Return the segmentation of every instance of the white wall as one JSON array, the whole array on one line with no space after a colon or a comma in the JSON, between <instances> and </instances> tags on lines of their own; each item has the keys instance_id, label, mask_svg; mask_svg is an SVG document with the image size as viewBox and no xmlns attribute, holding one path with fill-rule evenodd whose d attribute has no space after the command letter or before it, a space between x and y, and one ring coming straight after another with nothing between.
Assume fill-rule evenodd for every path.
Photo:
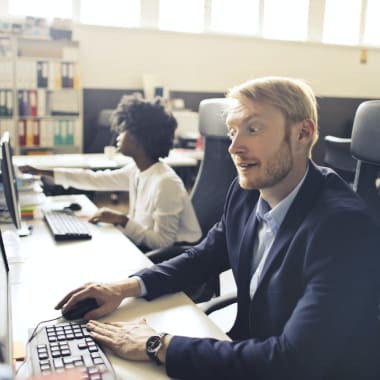
<instances>
[{"instance_id":1,"label":"white wall","mask_svg":"<svg viewBox=\"0 0 380 380\"><path fill-rule=\"evenodd\" d=\"M142 74L154 74L171 90L184 91L225 92L229 87L254 77L266 75L278 75L293 76L305 79L311 84L318 95L322 96L380 98L380 49L369 49L368 54L368 64L360 64L360 48L317 44L274 41L243 37L212 35L198 35L156 31L98 27L81 25L75 25L74 38L81 43L82 86L86 88L142 88Z\"/></svg>"}]
</instances>

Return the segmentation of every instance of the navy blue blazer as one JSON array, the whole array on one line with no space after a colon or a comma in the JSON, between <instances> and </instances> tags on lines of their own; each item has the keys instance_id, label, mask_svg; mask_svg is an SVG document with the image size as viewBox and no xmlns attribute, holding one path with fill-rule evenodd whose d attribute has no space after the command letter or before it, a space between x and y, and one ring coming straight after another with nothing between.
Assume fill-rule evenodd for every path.
<instances>
[{"instance_id":1,"label":"navy blue blazer","mask_svg":"<svg viewBox=\"0 0 380 380\"><path fill-rule=\"evenodd\" d=\"M320 379L337 380L380 379L380 326L377 318L380 275L380 230L362 200L330 169L318 167L310 161L310 169L280 228L267 258L254 299L249 298L250 266L255 235L255 209L258 197L258 191L241 189L236 178L227 195L223 216L200 244L173 259L139 273L147 288L149 299L180 290L190 283L200 282L231 267L238 289L238 308L236 320L230 334L233 342L175 336L168 347L166 367L169 376L184 379L250 379L259 380L282 379L301 380Z\"/></svg>"}]
</instances>

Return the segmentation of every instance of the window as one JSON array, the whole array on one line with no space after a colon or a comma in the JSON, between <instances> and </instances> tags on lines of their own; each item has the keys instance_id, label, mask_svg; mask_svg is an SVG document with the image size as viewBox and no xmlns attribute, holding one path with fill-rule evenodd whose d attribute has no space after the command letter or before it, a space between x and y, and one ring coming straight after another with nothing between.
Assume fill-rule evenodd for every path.
<instances>
[{"instance_id":1,"label":"window","mask_svg":"<svg viewBox=\"0 0 380 380\"><path fill-rule=\"evenodd\" d=\"M55 17L62 18L72 18L72 0L61 0L57 1L47 0L8 0L8 10L10 15L21 16L46 17L45 18L51 19Z\"/></svg>"},{"instance_id":2,"label":"window","mask_svg":"<svg viewBox=\"0 0 380 380\"><path fill-rule=\"evenodd\" d=\"M300 41L312 40L335 44L354 45L361 44L380 47L380 23L378 19L380 12L380 0L211 0L50 0L0 0L0 13L6 17L11 16L23 17L28 16L48 19L59 18L72 19L74 14L74 21L86 24L123 27L157 28L161 30L196 33L211 32L261 37L273 39Z\"/></svg>"},{"instance_id":3,"label":"window","mask_svg":"<svg viewBox=\"0 0 380 380\"><path fill-rule=\"evenodd\" d=\"M309 0L294 0L290 1L278 0L264 0L264 7L263 32L264 37L269 38L291 40L306 40L307 36L308 20Z\"/></svg>"},{"instance_id":4,"label":"window","mask_svg":"<svg viewBox=\"0 0 380 380\"><path fill-rule=\"evenodd\" d=\"M81 0L80 5L80 22L87 24L112 26L129 27L135 27L140 25L140 0L107 0L106 2L103 0Z\"/></svg>"},{"instance_id":5,"label":"window","mask_svg":"<svg viewBox=\"0 0 380 380\"><path fill-rule=\"evenodd\" d=\"M367 44L375 45L380 46L380 25L379 21L380 9L380 0L367 0L367 9L365 17L365 28L363 42Z\"/></svg>"},{"instance_id":6,"label":"window","mask_svg":"<svg viewBox=\"0 0 380 380\"><path fill-rule=\"evenodd\" d=\"M252 35L257 34L258 30L259 8L259 0L212 0L211 5L211 30L219 32L242 34L248 34Z\"/></svg>"},{"instance_id":7,"label":"window","mask_svg":"<svg viewBox=\"0 0 380 380\"><path fill-rule=\"evenodd\" d=\"M204 28L204 0L160 0L159 15L159 28L163 30L167 30L198 33L203 32Z\"/></svg>"},{"instance_id":8,"label":"window","mask_svg":"<svg viewBox=\"0 0 380 380\"><path fill-rule=\"evenodd\" d=\"M325 0L325 8L323 34L323 42L328 43L332 43L352 45L358 44L360 32L361 6L361 0Z\"/></svg>"}]
</instances>

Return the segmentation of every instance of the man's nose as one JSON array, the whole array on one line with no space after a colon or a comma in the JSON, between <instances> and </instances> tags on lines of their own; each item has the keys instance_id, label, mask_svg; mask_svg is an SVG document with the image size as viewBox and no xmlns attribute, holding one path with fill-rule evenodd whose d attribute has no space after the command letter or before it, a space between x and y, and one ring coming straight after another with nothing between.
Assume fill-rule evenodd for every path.
<instances>
[{"instance_id":1,"label":"man's nose","mask_svg":"<svg viewBox=\"0 0 380 380\"><path fill-rule=\"evenodd\" d=\"M230 154L236 154L240 153L244 151L244 141L243 136L239 133L237 133L232 137L230 145L228 149Z\"/></svg>"}]
</instances>

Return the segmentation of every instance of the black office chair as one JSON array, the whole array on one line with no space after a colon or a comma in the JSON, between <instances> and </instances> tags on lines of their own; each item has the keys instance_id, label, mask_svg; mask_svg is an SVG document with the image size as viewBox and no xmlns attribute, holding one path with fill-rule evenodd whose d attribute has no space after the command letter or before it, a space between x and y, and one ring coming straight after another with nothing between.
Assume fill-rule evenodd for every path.
<instances>
[{"instance_id":1,"label":"black office chair","mask_svg":"<svg viewBox=\"0 0 380 380\"><path fill-rule=\"evenodd\" d=\"M116 137L116 133L111 130L111 118L114 111L113 109L102 109L99 113L93 135L95 135L90 145L87 150L88 153L103 153L105 146L111 145L115 145Z\"/></svg>"},{"instance_id":2,"label":"black office chair","mask_svg":"<svg viewBox=\"0 0 380 380\"><path fill-rule=\"evenodd\" d=\"M376 218L380 223L380 200L378 191L376 187L376 180L379 176L380 166L380 100L374 100L372 101L366 101L360 104L355 115L352 134L351 149L352 155L358 160L356 168L354 183L354 190L368 203Z\"/></svg>"},{"instance_id":3,"label":"black office chair","mask_svg":"<svg viewBox=\"0 0 380 380\"><path fill-rule=\"evenodd\" d=\"M344 138L327 135L324 139L325 145L325 149L324 162L326 166L330 167L335 170L338 174L348 182L353 184L355 173L357 160L353 157L352 157L350 149L351 143L351 138Z\"/></svg>"},{"instance_id":4,"label":"black office chair","mask_svg":"<svg viewBox=\"0 0 380 380\"><path fill-rule=\"evenodd\" d=\"M204 156L199 169L191 195L191 200L201 228L203 239L214 224L219 221L222 215L225 198L229 187L232 181L237 175L236 170L228 151L230 141L227 135L227 129L225 123L225 108L227 107L229 100L222 98L202 100L199 106L199 131L203 139L204 152ZM195 286L185 292L196 302L204 302L212 297L220 295L220 288L219 277L211 279L201 286ZM147 255L154 263L158 263L178 255L191 246L183 244L174 244L173 246L148 252Z\"/></svg>"}]
</instances>

